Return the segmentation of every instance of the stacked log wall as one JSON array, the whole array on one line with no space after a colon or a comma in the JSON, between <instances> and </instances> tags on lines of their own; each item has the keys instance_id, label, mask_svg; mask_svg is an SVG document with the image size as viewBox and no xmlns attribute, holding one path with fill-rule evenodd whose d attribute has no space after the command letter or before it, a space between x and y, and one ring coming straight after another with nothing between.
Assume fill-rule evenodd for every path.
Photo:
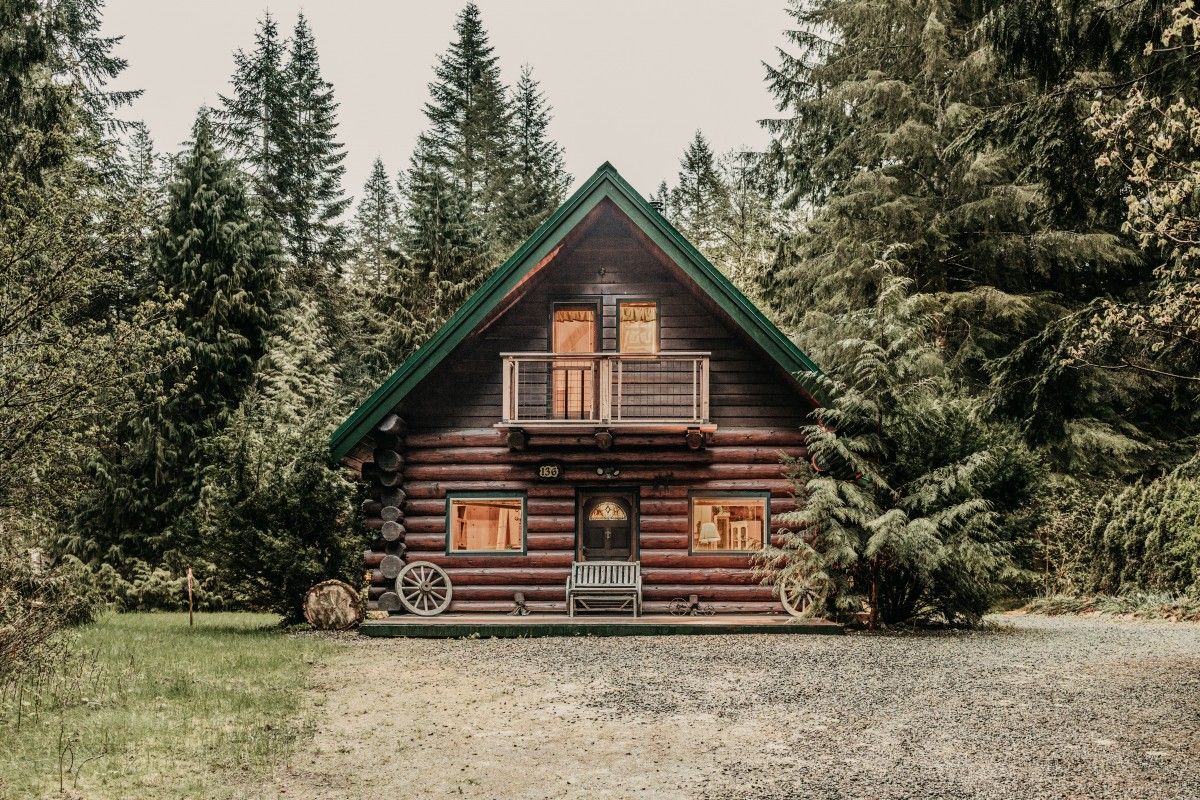
<instances>
[{"instance_id":1,"label":"stacked log wall","mask_svg":"<svg viewBox=\"0 0 1200 800\"><path fill-rule=\"evenodd\" d=\"M510 452L494 429L408 435L404 452L405 560L426 560L444 567L455 586L451 611L512 611L516 592L523 594L531 611L565 611L565 583L576 554L576 498L578 489L636 488L638 496L638 556L642 569L646 612L665 611L673 598L694 594L720 612L780 612L769 586L762 586L747 554L689 553L689 491L769 491L772 516L795 509L796 503L781 464L782 456L805 457L798 429L755 429L718 430L706 450L689 451L681 447L678 436L640 436L630 445L618 433L613 451L601 452L580 437L561 437L567 444ZM527 494L527 537L525 554L447 553L446 496L462 491L515 491ZM390 590L392 580L380 569L388 544L380 538L366 555L374 601ZM544 484L533 479L537 464L551 458L564 466L564 481ZM596 469L607 467L621 470L613 480L597 480ZM777 531L783 524L775 517L771 527Z\"/></svg>"}]
</instances>

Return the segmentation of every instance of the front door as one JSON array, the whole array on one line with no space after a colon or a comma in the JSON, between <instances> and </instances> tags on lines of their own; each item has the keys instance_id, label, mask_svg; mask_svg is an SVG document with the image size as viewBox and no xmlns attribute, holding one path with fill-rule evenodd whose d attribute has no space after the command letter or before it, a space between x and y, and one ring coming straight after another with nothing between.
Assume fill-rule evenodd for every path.
<instances>
[{"instance_id":1,"label":"front door","mask_svg":"<svg viewBox=\"0 0 1200 800\"><path fill-rule=\"evenodd\" d=\"M584 560L629 560L633 553L636 532L636 505L633 491L606 491L581 492L578 500L579 516L579 559Z\"/></svg>"}]
</instances>

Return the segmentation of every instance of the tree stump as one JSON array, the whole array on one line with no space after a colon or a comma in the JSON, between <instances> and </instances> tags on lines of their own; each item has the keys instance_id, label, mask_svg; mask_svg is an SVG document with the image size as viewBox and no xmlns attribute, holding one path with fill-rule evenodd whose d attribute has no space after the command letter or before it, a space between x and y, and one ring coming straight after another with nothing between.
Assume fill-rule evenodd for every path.
<instances>
[{"instance_id":1,"label":"tree stump","mask_svg":"<svg viewBox=\"0 0 1200 800\"><path fill-rule=\"evenodd\" d=\"M349 585L339 580L326 580L314 586L307 592L304 603L305 618L312 627L319 630L346 630L355 626L362 621L364 614L363 605L358 593Z\"/></svg>"}]
</instances>

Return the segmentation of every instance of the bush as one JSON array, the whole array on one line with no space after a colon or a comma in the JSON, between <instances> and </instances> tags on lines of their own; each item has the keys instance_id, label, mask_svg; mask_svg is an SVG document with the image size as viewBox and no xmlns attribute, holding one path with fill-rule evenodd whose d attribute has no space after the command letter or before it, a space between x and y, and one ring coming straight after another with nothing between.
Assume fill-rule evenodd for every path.
<instances>
[{"instance_id":1,"label":"bush","mask_svg":"<svg viewBox=\"0 0 1200 800\"><path fill-rule=\"evenodd\" d=\"M218 441L226 455L206 478L202 537L221 582L228 590L230 602L238 607L274 611L292 622L303 618L303 596L312 585L327 578L338 578L358 586L363 542L354 506L355 488L339 472L328 465L325 444L331 426L320 421L301 426L276 425L241 410Z\"/></svg>"},{"instance_id":2,"label":"bush","mask_svg":"<svg viewBox=\"0 0 1200 800\"><path fill-rule=\"evenodd\" d=\"M1144 592L1200 597L1200 456L1196 456L1163 477L1105 496L1096 508L1086 540L1088 562L1085 567L1085 591L1107 594L1129 594Z\"/></svg>"},{"instance_id":3,"label":"bush","mask_svg":"<svg viewBox=\"0 0 1200 800\"><path fill-rule=\"evenodd\" d=\"M998 599L1032 583L1022 562L1039 515L1032 492L1045 475L1042 465L1011 426L987 421L981 402L970 399L944 377L941 357L927 334L937 318L930 298L908 294L908 284L885 273L877 306L823 321L822 334L834 342L823 355L828 375L812 378L812 392L826 399L804 431L811 461L792 465L796 494L807 499L804 508L781 517L790 524L780 548L768 548L758 561L780 588L799 586L817 598L811 608L835 615L867 611L872 625L935 618L950 624L974 624Z\"/></svg>"},{"instance_id":4,"label":"bush","mask_svg":"<svg viewBox=\"0 0 1200 800\"><path fill-rule=\"evenodd\" d=\"M0 538L0 677L34 668L52 657L52 643L57 633L66 626L90 621L100 606L100 598L90 571L79 561L69 557L56 562L49 561L43 551L34 546L30 537L12 534Z\"/></svg>"}]
</instances>

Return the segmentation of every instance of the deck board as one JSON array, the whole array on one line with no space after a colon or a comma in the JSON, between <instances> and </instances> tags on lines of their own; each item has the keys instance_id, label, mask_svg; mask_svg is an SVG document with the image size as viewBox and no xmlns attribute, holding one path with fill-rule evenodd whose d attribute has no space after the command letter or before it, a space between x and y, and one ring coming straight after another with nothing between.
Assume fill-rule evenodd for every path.
<instances>
[{"instance_id":1,"label":"deck board","mask_svg":"<svg viewBox=\"0 0 1200 800\"><path fill-rule=\"evenodd\" d=\"M512 616L492 614L444 614L434 617L399 615L380 620L366 620L359 629L362 635L377 637L438 638L487 637L507 638L569 636L719 635L744 634L843 634L844 625L820 620L799 620L788 617L759 615L718 615L702 617L679 617L667 615L646 615L639 617L608 615L569 616L560 614L533 614L526 616Z\"/></svg>"}]
</instances>

